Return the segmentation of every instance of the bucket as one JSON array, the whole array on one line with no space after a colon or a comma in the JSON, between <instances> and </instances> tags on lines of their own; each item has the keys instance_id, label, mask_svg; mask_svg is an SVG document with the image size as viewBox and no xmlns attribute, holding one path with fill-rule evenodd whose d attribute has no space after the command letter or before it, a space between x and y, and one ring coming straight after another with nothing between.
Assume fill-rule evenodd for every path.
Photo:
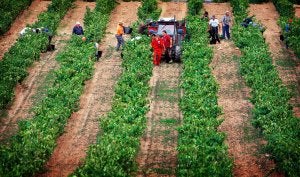
<instances>
[{"instance_id":1,"label":"bucket","mask_svg":"<svg viewBox=\"0 0 300 177\"><path fill-rule=\"evenodd\" d=\"M124 27L124 33L127 34L131 34L132 32L132 28L128 27Z\"/></svg>"}]
</instances>

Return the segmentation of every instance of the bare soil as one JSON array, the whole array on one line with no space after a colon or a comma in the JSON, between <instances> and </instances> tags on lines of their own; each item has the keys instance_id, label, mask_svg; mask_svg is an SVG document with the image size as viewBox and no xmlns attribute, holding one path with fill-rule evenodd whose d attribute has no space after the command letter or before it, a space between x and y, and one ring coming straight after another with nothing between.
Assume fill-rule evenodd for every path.
<instances>
[{"instance_id":1,"label":"bare soil","mask_svg":"<svg viewBox=\"0 0 300 177\"><path fill-rule=\"evenodd\" d=\"M300 78L300 65L299 61L296 57L291 51L286 49L284 44L281 42L279 37L281 33L281 28L278 26L277 21L279 19L279 15L275 7L272 2L267 3L259 4L251 4L249 8L249 15L255 15L255 18L263 24L266 28L264 34L265 40L269 47L270 52L273 59L273 63L276 67L279 73L279 75L285 85L292 89L291 90L294 96L291 100L291 104L292 104L295 116L300 117L300 86L299 82Z\"/></svg>"},{"instance_id":2,"label":"bare soil","mask_svg":"<svg viewBox=\"0 0 300 177\"><path fill-rule=\"evenodd\" d=\"M180 124L182 117L178 103L181 96L180 83L180 76L182 69L181 64L169 64L163 63L159 66L155 66L153 70L153 75L150 80L151 92L149 96L150 102L150 110L147 115L147 127L143 137L141 139L141 145L137 160L139 167L137 176L149 177L164 176L176 176L177 156L177 141L178 133L176 129ZM181 20L185 17L187 10L186 3L169 2L167 3L160 3L159 5L162 9L161 17L174 17L175 14L177 19Z\"/></svg>"},{"instance_id":3,"label":"bare soil","mask_svg":"<svg viewBox=\"0 0 300 177\"><path fill-rule=\"evenodd\" d=\"M233 157L234 163L233 175L238 177L242 176L247 177L278 176L283 176L275 172L273 172L275 165L273 161L269 160L269 154L263 154L260 150L261 146L266 143L259 135L256 130L251 124L251 114L250 112L253 106L248 99L250 96L250 89L245 84L244 80L239 73L239 64L233 56L240 56L241 54L238 48L236 48L232 41L222 40L220 44L213 45L214 51L214 57L211 64L212 72L216 79L220 87L218 94L218 103L223 109L223 114L219 117L224 120L220 126L219 131L225 132L227 136L226 141L228 145L229 154ZM210 3L208 4L204 4L204 9L211 15L215 15L219 20L227 10L231 11L230 3Z\"/></svg>"},{"instance_id":4,"label":"bare soil","mask_svg":"<svg viewBox=\"0 0 300 177\"><path fill-rule=\"evenodd\" d=\"M43 98L39 97L45 94L37 92L45 91L41 88L46 84L50 84L47 78L48 73L52 70L54 70L59 67L59 66L55 59L57 53L61 51L64 47L68 39L70 39L72 33L72 29L76 21L83 23L84 14L86 10L86 5L93 9L95 7L95 3L91 3L79 1L76 1L73 9L69 10L61 22L59 26L57 31L57 35L52 40L54 45L56 49L52 52L41 53L40 60L34 63L28 70L29 74L27 78L21 83L16 86L15 91L15 97L11 105L7 110L7 115L0 119L1 122L0 127L0 141L5 140L14 134L15 134L18 129L17 121L24 119L29 118L33 116L31 110L35 103Z\"/></svg>"},{"instance_id":5,"label":"bare soil","mask_svg":"<svg viewBox=\"0 0 300 177\"><path fill-rule=\"evenodd\" d=\"M99 131L99 119L111 110L112 98L114 94L114 87L122 71L121 65L122 61L120 57L120 53L115 51L113 47L116 43L115 34L117 25L119 21L123 21L126 27L137 20L137 9L141 3L137 2L120 2L120 4L115 8L110 17L110 21L106 33L105 37L99 48L104 51L103 52L104 57L100 59L101 60L94 65L95 69L93 78L86 82L85 89L80 99L80 107L78 111L72 114L69 120L62 136L58 138L56 147L45 167L45 173L37 175L38 176L60 177L67 176L75 170L79 165L83 163L89 145L95 142L97 134Z\"/></svg>"},{"instance_id":6,"label":"bare soil","mask_svg":"<svg viewBox=\"0 0 300 177\"><path fill-rule=\"evenodd\" d=\"M34 0L30 6L20 14L12 24L10 28L4 35L0 36L0 60L2 59L4 55L9 49L16 41L19 36L19 32L28 24L32 24L36 22L39 14L46 10L47 10L47 8L50 3L50 1L48 1Z\"/></svg>"},{"instance_id":7,"label":"bare soil","mask_svg":"<svg viewBox=\"0 0 300 177\"><path fill-rule=\"evenodd\" d=\"M294 5L295 11L295 15L296 17L300 18L300 5Z\"/></svg>"}]
</instances>

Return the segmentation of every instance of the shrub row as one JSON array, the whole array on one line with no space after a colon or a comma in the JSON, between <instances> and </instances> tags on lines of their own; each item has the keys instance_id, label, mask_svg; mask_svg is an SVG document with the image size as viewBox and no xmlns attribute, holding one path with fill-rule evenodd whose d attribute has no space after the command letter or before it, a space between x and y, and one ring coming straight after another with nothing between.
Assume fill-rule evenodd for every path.
<instances>
[{"instance_id":1,"label":"shrub row","mask_svg":"<svg viewBox=\"0 0 300 177\"><path fill-rule=\"evenodd\" d=\"M283 16L292 17L294 16L294 12L295 12L293 7L293 3L292 3L288 0L274 0L271 2L273 2L276 8L282 17Z\"/></svg>"},{"instance_id":2,"label":"shrub row","mask_svg":"<svg viewBox=\"0 0 300 177\"><path fill-rule=\"evenodd\" d=\"M212 48L208 46L208 35L198 35L201 34L207 34L207 21L202 21L199 17L190 15L187 18L188 23L187 30L190 36L190 41L184 43L183 48L183 62L182 87L184 94L181 100L180 105L183 115L183 124L178 130L178 168L177 172L178 176L232 176L232 161L228 156L227 148L224 143L225 135L217 130L222 121L217 119L221 112L220 108L218 107L217 98L218 86L211 72L209 65L213 57L213 52Z\"/></svg>"},{"instance_id":3,"label":"shrub row","mask_svg":"<svg viewBox=\"0 0 300 177\"><path fill-rule=\"evenodd\" d=\"M7 32L10 27L12 23L21 12L31 4L32 0L2 0L1 3L0 9L1 13L0 22L0 35L2 35L6 32Z\"/></svg>"},{"instance_id":4,"label":"shrub row","mask_svg":"<svg viewBox=\"0 0 300 177\"><path fill-rule=\"evenodd\" d=\"M78 107L79 99L84 87L84 81L91 77L93 69L93 60L90 58L94 57L95 51L94 44L89 42L83 42L80 36L72 36L72 37L63 51L56 58L60 64L60 68L55 71L55 78L53 86L47 90L47 95L38 106L34 108L34 116L32 119L23 121L19 123L19 132L10 140L8 144L0 146L0 176L31 176L37 171L41 169L55 148L57 138L63 131L66 123L71 114ZM106 26L109 20L109 14L96 11L91 11L88 9L84 19L85 23L85 32L87 36L95 36L94 40L100 40L105 32ZM98 0L97 6L101 5Z\"/></svg>"},{"instance_id":5,"label":"shrub row","mask_svg":"<svg viewBox=\"0 0 300 177\"><path fill-rule=\"evenodd\" d=\"M264 136L268 142L265 148L272 155L279 169L283 171L288 176L300 176L300 150L299 146L300 142L300 120L294 117L293 114L292 108L289 104L290 94L285 86L284 87L279 77L276 69L272 64L272 59L268 50L268 48L260 31L256 28L250 27L244 28L239 25L233 27L234 42L241 50L244 55L240 58L241 68L241 73L252 90L251 93L252 96L251 101L254 105L253 114L253 124L261 129ZM232 0L233 9L241 0ZM247 11L241 11L236 14L243 14L243 17L247 15ZM237 20L235 24L240 24L242 21ZM241 17L236 19L242 19Z\"/></svg>"},{"instance_id":6,"label":"shrub row","mask_svg":"<svg viewBox=\"0 0 300 177\"><path fill-rule=\"evenodd\" d=\"M13 99L14 95L14 89L17 83L20 82L28 75L27 68L32 65L32 63L40 58L40 51L45 50L48 43L48 39L47 35L43 34L38 34L32 33L23 37L20 37L17 41L4 56L0 63L0 109L5 108L9 102ZM51 4L48 8L48 11L40 14L39 19L33 26L44 27L48 27L51 31L55 31L58 26L61 19L67 11L71 6L73 0L53 0Z\"/></svg>"},{"instance_id":7,"label":"shrub row","mask_svg":"<svg viewBox=\"0 0 300 177\"><path fill-rule=\"evenodd\" d=\"M158 19L159 15L160 17L161 9L158 9L157 2L156 0L142 0L142 7L141 5L138 9L138 16L140 20L145 21L147 19L154 19L152 20Z\"/></svg>"}]
</instances>

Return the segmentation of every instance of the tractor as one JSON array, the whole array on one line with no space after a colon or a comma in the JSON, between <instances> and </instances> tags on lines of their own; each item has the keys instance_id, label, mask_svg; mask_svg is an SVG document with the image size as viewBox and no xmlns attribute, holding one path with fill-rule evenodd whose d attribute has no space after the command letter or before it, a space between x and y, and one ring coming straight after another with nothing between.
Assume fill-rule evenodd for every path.
<instances>
[{"instance_id":1,"label":"tractor","mask_svg":"<svg viewBox=\"0 0 300 177\"><path fill-rule=\"evenodd\" d=\"M181 46L182 42L186 36L186 25L185 20L179 21L177 21L174 16L174 18L162 18L157 21L147 20L145 25L140 26L139 32L143 34L147 34L150 35L154 33L159 35L162 36L162 31L166 29L167 34L170 35L170 36L172 40L171 55L170 54L171 59L175 62L180 62L181 50Z\"/></svg>"}]
</instances>

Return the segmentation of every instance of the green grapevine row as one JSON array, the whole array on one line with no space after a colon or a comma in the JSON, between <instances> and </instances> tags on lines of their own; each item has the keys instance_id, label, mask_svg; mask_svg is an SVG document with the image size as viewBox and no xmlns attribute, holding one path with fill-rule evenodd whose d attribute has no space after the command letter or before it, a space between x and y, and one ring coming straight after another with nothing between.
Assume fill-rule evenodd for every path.
<instances>
[{"instance_id":1,"label":"green grapevine row","mask_svg":"<svg viewBox=\"0 0 300 177\"><path fill-rule=\"evenodd\" d=\"M272 155L280 170L284 171L287 176L300 176L300 145L300 120L294 117L293 114L292 108L289 104L290 94L287 89L282 83L275 68L272 64L272 59L261 33L257 28L250 27L244 28L239 25L235 25L233 28L233 34L235 43L242 51L243 55L240 59L241 67L241 72L247 83L252 89L251 93L252 95L251 101L255 107L252 111L253 117L253 124L261 129L264 136L268 142L265 148ZM233 0L231 2L235 13L236 20L236 24L240 24L242 19L247 16L246 9L248 5L246 2L242 8L239 5L241 1Z\"/></svg>"},{"instance_id":2,"label":"green grapevine row","mask_svg":"<svg viewBox=\"0 0 300 177\"><path fill-rule=\"evenodd\" d=\"M220 108L218 107L217 98L218 86L212 74L209 65L213 56L213 50L208 45L208 40L207 35L198 35L201 34L206 34L207 26L207 22L199 19L201 18L191 15L187 19L188 23L187 30L190 36L190 40L183 45L183 63L184 67L182 77L183 82L182 87L184 94L181 100L180 106L183 113L183 124L178 130L179 133L178 138L178 176L232 176L232 161L228 156L227 148L224 143L225 137L224 133L218 132L217 128L222 121L217 119L221 112ZM188 1L189 2L189 7L197 8L202 8L202 2ZM193 10L189 9L189 14L197 14L195 9ZM196 4L201 2L201 6L200 7ZM196 3L192 5L190 3Z\"/></svg>"},{"instance_id":3,"label":"green grapevine row","mask_svg":"<svg viewBox=\"0 0 300 177\"><path fill-rule=\"evenodd\" d=\"M2 35L10 28L11 24L21 12L31 4L32 0L2 0L1 3L0 9L1 13L0 22L0 35Z\"/></svg>"},{"instance_id":4,"label":"green grapevine row","mask_svg":"<svg viewBox=\"0 0 300 177\"><path fill-rule=\"evenodd\" d=\"M0 63L0 109L4 109L14 96L14 89L17 83L20 82L28 75L27 68L32 65L32 63L40 58L40 52L45 49L48 43L47 35L39 33L41 34L35 34L27 35L18 39L18 40L10 49L4 56ZM48 27L51 31L55 31L58 26L60 21L64 15L71 6L73 0L53 0L51 4L48 8L48 11L40 14L39 19L33 26L38 27Z\"/></svg>"}]
</instances>

